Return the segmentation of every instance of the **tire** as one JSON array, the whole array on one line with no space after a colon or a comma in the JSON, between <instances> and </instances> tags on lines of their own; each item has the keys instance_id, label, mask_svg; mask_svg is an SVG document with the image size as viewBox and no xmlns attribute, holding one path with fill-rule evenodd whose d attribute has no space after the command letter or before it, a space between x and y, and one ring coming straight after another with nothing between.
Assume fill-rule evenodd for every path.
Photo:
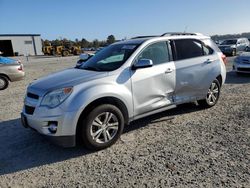
<instances>
[{"instance_id":1,"label":"tire","mask_svg":"<svg viewBox=\"0 0 250 188\"><path fill-rule=\"evenodd\" d=\"M63 51L62 54L62 56L69 56L69 52L67 51Z\"/></svg>"},{"instance_id":2,"label":"tire","mask_svg":"<svg viewBox=\"0 0 250 188\"><path fill-rule=\"evenodd\" d=\"M7 88L9 84L9 83L8 79L4 76L0 76L0 90L3 90Z\"/></svg>"},{"instance_id":3,"label":"tire","mask_svg":"<svg viewBox=\"0 0 250 188\"><path fill-rule=\"evenodd\" d=\"M220 95L220 91L221 87L219 82L216 78L216 80L214 80L211 84L209 88L205 99L201 100L198 101L198 103L201 107L205 108L209 108L213 106L217 103L218 100Z\"/></svg>"},{"instance_id":4,"label":"tire","mask_svg":"<svg viewBox=\"0 0 250 188\"><path fill-rule=\"evenodd\" d=\"M114 144L119 138L123 130L124 126L124 117L122 113L116 106L108 104L104 104L97 107L92 110L82 122L81 138L85 147L91 150L100 150L108 147Z\"/></svg>"}]
</instances>

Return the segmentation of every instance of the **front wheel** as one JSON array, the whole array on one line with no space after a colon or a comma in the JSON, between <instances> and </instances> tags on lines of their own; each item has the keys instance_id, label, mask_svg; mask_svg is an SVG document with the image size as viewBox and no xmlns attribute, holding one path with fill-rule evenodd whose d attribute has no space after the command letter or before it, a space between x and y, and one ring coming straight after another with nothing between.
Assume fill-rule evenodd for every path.
<instances>
[{"instance_id":1,"label":"front wheel","mask_svg":"<svg viewBox=\"0 0 250 188\"><path fill-rule=\"evenodd\" d=\"M220 89L221 87L219 82L217 79L213 81L209 88L205 99L203 100L198 101L199 105L203 107L208 108L214 106L217 102L219 98L220 94Z\"/></svg>"},{"instance_id":2,"label":"front wheel","mask_svg":"<svg viewBox=\"0 0 250 188\"><path fill-rule=\"evenodd\" d=\"M110 146L116 142L119 138L123 130L124 126L124 118L122 113L116 106L108 104L104 104L97 107L91 111L83 121L82 128L82 139L85 146L89 149L94 150L98 150L106 148Z\"/></svg>"}]
</instances>

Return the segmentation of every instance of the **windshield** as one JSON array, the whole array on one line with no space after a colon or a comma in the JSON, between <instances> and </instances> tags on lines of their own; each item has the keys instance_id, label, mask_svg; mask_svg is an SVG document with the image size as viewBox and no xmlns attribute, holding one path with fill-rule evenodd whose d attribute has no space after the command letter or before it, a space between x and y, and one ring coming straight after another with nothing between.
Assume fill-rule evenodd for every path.
<instances>
[{"instance_id":1,"label":"windshield","mask_svg":"<svg viewBox=\"0 0 250 188\"><path fill-rule=\"evenodd\" d=\"M222 42L221 45L232 45L237 43L237 40L226 40Z\"/></svg>"},{"instance_id":2,"label":"windshield","mask_svg":"<svg viewBox=\"0 0 250 188\"><path fill-rule=\"evenodd\" d=\"M125 62L136 49L139 45L140 44L115 44L107 47L98 52L97 54L88 60L78 68L83 69L97 71L112 71L117 69L122 66Z\"/></svg>"},{"instance_id":3,"label":"windshield","mask_svg":"<svg viewBox=\"0 0 250 188\"><path fill-rule=\"evenodd\" d=\"M250 52L250 47L246 47L245 51L248 52Z\"/></svg>"}]
</instances>

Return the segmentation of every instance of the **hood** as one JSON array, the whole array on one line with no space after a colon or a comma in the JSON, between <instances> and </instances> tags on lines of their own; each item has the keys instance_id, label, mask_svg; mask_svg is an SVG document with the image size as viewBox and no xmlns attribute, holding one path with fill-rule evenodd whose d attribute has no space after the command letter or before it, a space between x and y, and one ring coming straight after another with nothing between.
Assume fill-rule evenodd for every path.
<instances>
[{"instance_id":1,"label":"hood","mask_svg":"<svg viewBox=\"0 0 250 188\"><path fill-rule=\"evenodd\" d=\"M29 89L29 90L33 90L45 93L52 90L61 88L66 87L78 85L78 84L92 80L104 77L105 77L109 74L106 72L102 72L90 71L81 69L71 68L72 69L68 69L55 73L51 74L47 76L34 81L34 82L30 84Z\"/></svg>"},{"instance_id":2,"label":"hood","mask_svg":"<svg viewBox=\"0 0 250 188\"><path fill-rule=\"evenodd\" d=\"M247 58L245 57L250 58L250 52L243 52L240 54L240 58L241 57Z\"/></svg>"}]
</instances>

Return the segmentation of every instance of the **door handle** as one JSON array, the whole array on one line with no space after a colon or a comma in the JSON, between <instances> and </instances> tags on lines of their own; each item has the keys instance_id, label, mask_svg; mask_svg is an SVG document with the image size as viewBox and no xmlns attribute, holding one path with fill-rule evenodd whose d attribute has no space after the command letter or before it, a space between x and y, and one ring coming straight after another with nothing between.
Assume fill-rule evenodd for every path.
<instances>
[{"instance_id":1,"label":"door handle","mask_svg":"<svg viewBox=\"0 0 250 188\"><path fill-rule=\"evenodd\" d=\"M217 60L213 59L208 59L204 62L207 64L209 64Z\"/></svg>"},{"instance_id":2,"label":"door handle","mask_svg":"<svg viewBox=\"0 0 250 188\"><path fill-rule=\"evenodd\" d=\"M165 71L165 74L173 72L173 69L169 68Z\"/></svg>"}]
</instances>

